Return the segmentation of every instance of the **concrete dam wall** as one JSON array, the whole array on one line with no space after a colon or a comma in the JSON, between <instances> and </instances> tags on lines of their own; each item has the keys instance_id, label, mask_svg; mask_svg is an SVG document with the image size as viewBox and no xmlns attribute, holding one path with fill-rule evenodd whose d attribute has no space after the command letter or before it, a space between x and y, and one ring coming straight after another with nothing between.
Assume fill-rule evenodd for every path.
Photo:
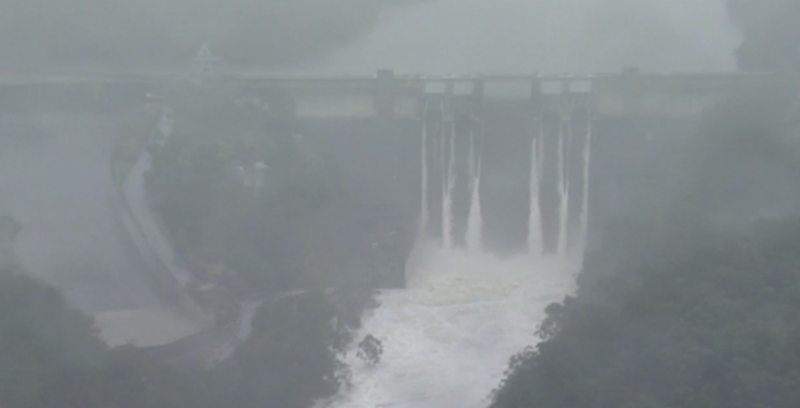
<instances>
[{"instance_id":1,"label":"concrete dam wall","mask_svg":"<svg viewBox=\"0 0 800 408\"><path fill-rule=\"evenodd\" d=\"M345 181L347 190L364 199L374 210L391 219L403 251L409 250L417 236L423 234L449 247L480 248L504 255L532 250L556 252L561 238L570 248L579 244L585 185L585 155L591 131L587 111L578 112L568 121L555 114L537 116L530 104L486 103L480 116L463 112L454 112L444 103L433 101L417 119L307 120L303 122L303 137L334 160ZM568 212L563 222L560 217L562 202Z\"/></svg>"},{"instance_id":2,"label":"concrete dam wall","mask_svg":"<svg viewBox=\"0 0 800 408\"><path fill-rule=\"evenodd\" d=\"M276 89L290 98L301 124L302 141L316 146L318 151L333 163L351 200L342 208L332 209L320 225L320 236L334 244L338 236L356 237L349 251L355 263L375 274L382 287L404 286L404 263L416 239L424 234L447 247L479 248L502 256L522 252L567 254L581 251L607 219L622 215L637 186L647 183L655 163L665 160L655 149L671 145L674 134L687 134L702 111L734 90L759 85L765 78L751 75L704 75L650 76L633 73L585 78L538 77L468 78L396 78L389 72L379 72L375 78L259 79L221 81L219 85L237 88L243 98L268 96ZM71 83L0 84L0 111L8 113L27 112L120 112L143 104L148 93L163 89L164 82L141 80L95 82L86 80ZM338 235L343 227L357 233Z\"/></svg>"},{"instance_id":3,"label":"concrete dam wall","mask_svg":"<svg viewBox=\"0 0 800 408\"><path fill-rule=\"evenodd\" d=\"M374 206L364 208L374 216L391 218L393 231L402 237L396 248L395 261L403 260L421 232L445 246L480 249L502 256L528 252L569 255L579 253L599 237L611 221L632 216L631 208L665 209L675 197L675 183L687 169L675 164L690 151L699 118L592 118L589 109L578 107L569 116L554 112L538 113L532 103L490 102L483 105L480 115L447 112L447 105L433 102L418 119L308 120L304 122L305 137L336 162L349 188ZM398 285L402 278L392 277L384 281L389 288ZM401 274L400 265L388 269Z\"/></svg>"}]
</instances>

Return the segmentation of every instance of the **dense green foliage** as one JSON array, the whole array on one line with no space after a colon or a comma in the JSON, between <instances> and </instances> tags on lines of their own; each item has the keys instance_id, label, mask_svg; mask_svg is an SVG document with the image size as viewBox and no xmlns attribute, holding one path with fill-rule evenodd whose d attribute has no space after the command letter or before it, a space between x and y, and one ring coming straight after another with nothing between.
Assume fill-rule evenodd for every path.
<instances>
[{"instance_id":1,"label":"dense green foliage","mask_svg":"<svg viewBox=\"0 0 800 408\"><path fill-rule=\"evenodd\" d=\"M348 369L339 359L339 355L350 341L350 331L339 323L337 310L322 292L314 292L306 295L289 297L262 309L253 321L253 333L245 344L238 349L229 360L212 370L205 378L205 391L197 407L217 408L226 406L249 407L278 406L289 408L308 408L315 400L333 395L348 378Z\"/></svg>"},{"instance_id":2,"label":"dense green foliage","mask_svg":"<svg viewBox=\"0 0 800 408\"><path fill-rule=\"evenodd\" d=\"M348 378L348 367L339 359L358 323L361 308L371 299L370 290L350 294L327 290L305 289L271 297L256 312L249 337L222 363L209 369L169 365L157 360L152 351L127 347L109 349L98 337L91 318L69 307L56 289L26 276L16 263L12 244L20 230L17 224L6 225L0 264L0 408L74 407L89 408L216 408L224 406L252 407L273 406L301 408L310 406L314 400L331 396ZM311 251L305 242L312 227L305 220L339 196L334 172L296 136L302 130L294 117L292 103L275 91L262 96L270 105L269 111L252 104L239 103L223 89L194 88L174 90L168 98L175 110L174 133L162 144L150 144L154 168L146 180L147 190L192 269L202 275L220 263L241 273L240 287L259 292L285 292L287 288L328 286L328 270L305 266ZM252 169L255 162L266 162L268 171L260 188L244 183L238 168ZM202 349L187 350L187 354L218 352ZM131 139L144 127L132 126ZM157 115L148 115L148 130Z\"/></svg>"},{"instance_id":3,"label":"dense green foliage","mask_svg":"<svg viewBox=\"0 0 800 408\"><path fill-rule=\"evenodd\" d=\"M659 224L645 217L621 220L615 228L607 230L600 247L587 255L578 294L548 308L548 316L539 329L543 342L512 358L507 376L494 395L493 408L584 408L588 407L679 408L796 407L800 402L800 323L800 250L800 223L795 199L773 219L758 219L753 212L782 199L764 186L782 182L776 174L792 182L780 189L799 191L797 143L784 136L794 134L793 123L788 119L787 95L772 91L761 94L748 94L726 101L708 113L696 142L688 146L690 160L683 162L687 181L673 201L668 222ZM720 220L719 214L732 209L738 217ZM744 175L761 172L765 178L742 179Z\"/></svg>"},{"instance_id":4,"label":"dense green foliage","mask_svg":"<svg viewBox=\"0 0 800 408\"><path fill-rule=\"evenodd\" d=\"M800 272L800 258L794 244L800 237L800 220L768 223L750 234L708 242L689 256L679 259L660 259L636 271L640 282L634 286L618 277L602 281L594 290L594 297L603 301L585 302L578 298L550 307L548 320L543 324L545 343L520 355L511 366L512 372L496 396L495 407L675 407L698 408L793 407L800 403L800 356L796 353L800 339Z\"/></svg>"},{"instance_id":5,"label":"dense green foliage","mask_svg":"<svg viewBox=\"0 0 800 408\"><path fill-rule=\"evenodd\" d=\"M144 406L142 399L146 395L139 389L144 385L135 374L135 366L117 364L125 352L113 353L98 339L91 319L70 307L56 289L25 276L16 267L6 266L0 272L0 360L0 405L4 408L47 408L55 406L80 408L105 407L129 407Z\"/></svg>"},{"instance_id":6,"label":"dense green foliage","mask_svg":"<svg viewBox=\"0 0 800 408\"><path fill-rule=\"evenodd\" d=\"M56 289L7 267L0 272L0 407L7 408L175 408L258 407L275 405L290 408L308 407L313 400L331 395L346 378L347 368L337 357L350 338L349 330L337 323L337 310L321 291L295 296L262 307L254 318L252 335L225 363L210 370L175 370L149 356L146 350L125 347L109 350L98 337L91 318L69 307Z\"/></svg>"},{"instance_id":7,"label":"dense green foliage","mask_svg":"<svg viewBox=\"0 0 800 408\"><path fill-rule=\"evenodd\" d=\"M301 130L292 113L290 101L279 98L273 99L272 109L264 110L252 105L240 105L223 92L209 91L176 97L174 132L164 145L152 147L153 163L147 187L156 209L162 216L180 253L202 273L201 266L221 264L241 274L252 289L272 288L278 290L301 287L314 283L320 285L327 284L318 280L328 272L307 267L311 251L307 243L312 234L308 224L315 214L338 196L335 171L296 136ZM259 161L266 166L262 187L246 186L242 180L242 172L252 172Z\"/></svg>"},{"instance_id":8,"label":"dense green foliage","mask_svg":"<svg viewBox=\"0 0 800 408\"><path fill-rule=\"evenodd\" d=\"M732 19L743 31L744 39L737 51L739 66L746 70L786 70L793 71L800 68L800 26L796 23L800 18L800 3L792 0L763 0L759 1L739 0L728 0L728 9Z\"/></svg>"},{"instance_id":9,"label":"dense green foliage","mask_svg":"<svg viewBox=\"0 0 800 408\"><path fill-rule=\"evenodd\" d=\"M15 65L30 63L92 63L131 64L135 66L158 66L165 63L187 64L202 43L207 42L215 52L234 64L274 64L294 62L304 58L314 57L337 46L341 46L367 30L375 22L380 8L391 2L387 0L258 0L173 0L165 1L155 0L133 1L70 0L48 1L1 0L0 8L0 53L4 64Z\"/></svg>"},{"instance_id":10,"label":"dense green foliage","mask_svg":"<svg viewBox=\"0 0 800 408\"><path fill-rule=\"evenodd\" d=\"M260 96L257 103L239 101L224 88L184 88L168 93L167 101L174 110L174 127L168 138L161 143L153 143L148 148L152 156L152 169L146 176L147 192L180 254L192 271L205 281L217 281L213 271L234 271L237 278L221 283L226 287L253 293L287 293L261 307L254 319L252 333L227 361L195 379L184 394L174 397L191 406L212 408L231 405L246 407L273 405L299 408L308 407L315 399L331 396L347 378L349 372L338 356L351 339L351 330L358 328L360 312L372 299L370 286L346 292L309 289L336 286L336 261L329 258L328 249L338 247L330 241L318 242L315 221L328 215L323 212L333 206L341 206L343 194L335 168L302 139L303 129L295 115L293 102L278 90L269 90ZM353 282L347 282L347 288L359 287ZM340 231L340 240L349 237Z\"/></svg>"}]
</instances>

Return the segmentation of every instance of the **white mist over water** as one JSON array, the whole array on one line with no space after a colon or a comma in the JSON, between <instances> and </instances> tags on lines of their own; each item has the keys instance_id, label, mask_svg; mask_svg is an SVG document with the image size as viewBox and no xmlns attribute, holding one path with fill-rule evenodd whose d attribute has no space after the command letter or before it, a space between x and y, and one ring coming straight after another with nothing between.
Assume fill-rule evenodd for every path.
<instances>
[{"instance_id":1,"label":"white mist over water","mask_svg":"<svg viewBox=\"0 0 800 408\"><path fill-rule=\"evenodd\" d=\"M535 334L537 325L545 318L545 307L575 290L575 276L581 267L582 256L568 257L558 254L547 256L538 251L503 258L481 251L480 181L482 156L473 131L470 136L469 163L472 190L467 232L467 249L446 247L446 242L420 237L407 263L407 289L385 291L378 296L381 305L364 316L364 325L356 336L356 343L369 333L382 342L384 351L380 362L373 366L357 358L355 351L347 354L346 362L352 370L352 378L337 396L319 403L317 408L361 408L384 407L411 408L479 408L488 405L491 391L498 386L508 365L509 358L539 341ZM436 155L443 170L445 194L450 186L454 157L454 129L441 128L441 151ZM531 146L531 195L536 197L542 168L543 148L534 137ZM421 135L424 159L428 128L423 118ZM590 149L587 143L583 150L586 174ZM559 166L563 165L564 146L561 140ZM530 233L543 238L540 223L537 231ZM564 186L566 175L560 174L559 184ZM423 174L428 163L423 160Z\"/></svg>"},{"instance_id":2,"label":"white mist over water","mask_svg":"<svg viewBox=\"0 0 800 408\"><path fill-rule=\"evenodd\" d=\"M740 40L740 34L728 21L722 0L437 0L389 13L370 34L304 72L332 74L373 74L377 69L390 68L400 73L445 74L449 73L614 72L625 66L637 66L646 71L729 71L735 68L732 52ZM422 240L409 263L409 286L407 290L388 291L379 296L383 305L365 317L361 335L372 334L384 343L383 360L370 368L350 353L349 363L353 370L352 384L326 406L341 408L468 408L485 406L488 393L498 385L510 356L537 342L534 333L548 303L559 301L574 288L574 276L580 262L562 257L566 250L566 222L559 218L559 256L543 257L535 250L505 260L480 251L482 223L480 209L481 152L478 148L474 174L470 172L472 187L466 239L468 249L444 249ZM584 247L587 233L590 132L584 150L584 181L579 237ZM423 164L421 225L428 226L428 168ZM566 180L562 167L559 182L561 217L566 217ZM432 144L431 157L438 157L445 179L447 163L443 145ZM544 150L541 142L530 153L538 159L538 177L542 177ZM423 124L423 158L427 141L434 133ZM541 234L531 219L529 235Z\"/></svg>"},{"instance_id":3,"label":"white mist over water","mask_svg":"<svg viewBox=\"0 0 800 408\"><path fill-rule=\"evenodd\" d=\"M458 249L449 250L433 247L423 243L416 250L408 270L409 284L407 290L387 291L379 296L381 306L364 319L365 324L359 337L371 333L383 343L384 353L381 362L372 368L351 354L348 361L353 371L352 383L347 390L325 405L340 408L393 407L401 408L484 407L491 391L499 384L510 357L538 341L534 333L547 305L562 300L563 296L573 290L576 264L566 260L525 255L502 259L489 254Z\"/></svg>"}]
</instances>

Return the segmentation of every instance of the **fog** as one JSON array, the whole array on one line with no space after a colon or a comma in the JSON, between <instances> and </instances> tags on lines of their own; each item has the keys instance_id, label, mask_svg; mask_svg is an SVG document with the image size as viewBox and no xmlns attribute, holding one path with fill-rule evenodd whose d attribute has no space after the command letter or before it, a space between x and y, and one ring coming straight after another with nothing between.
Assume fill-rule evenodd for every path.
<instances>
[{"instance_id":1,"label":"fog","mask_svg":"<svg viewBox=\"0 0 800 408\"><path fill-rule=\"evenodd\" d=\"M763 102L746 93L727 106L728 82L693 82L682 77L628 105L625 80L602 91L595 110L578 94L541 96L547 110L535 115L527 85L518 89L526 100L420 98L384 117L378 90L349 82L284 84L228 81L227 74L354 76L391 68L397 74L612 74L630 66L657 73L737 72L736 50L745 35L738 27L761 28L741 11L733 25L724 0L351 0L240 0L234 3L177 0L107 3L77 0L21 28L35 13L21 2L0 2L14 10L0 17L0 56L10 56L0 66L51 71L57 79L0 72L0 222L8 216L22 225L19 234L0 228L0 378L19 381L0 386L0 408L50 407L63 400L82 408L277 406L288 408L558 408L562 406L635 406L669 396L702 387L705 397L717 391L701 382L729 368L716 351L730 347L757 367L757 357L796 343L797 292L771 296L785 288L800 288L794 272L753 272L776 255L770 252L740 270L733 264L748 251L716 252L696 264L673 266L670 251L707 243L689 234L704 228L727 239L765 219L788 220L800 213L800 144L791 121L795 84L781 83ZM214 72L191 72L191 53L205 43L220 60ZM739 314L757 322L705 337L713 323L734 321ZM775 250L795 266L794 238ZM788 302L761 313L755 300ZM108 78L138 71L152 77L134 80ZM734 347L711 342L743 337ZM768 289L757 289L761 276L769 276ZM651 268L664 280L647 283ZM59 290L36 292L43 282ZM668 382L651 373L662 367ZM763 375L772 383L798 384ZM713 312L701 313L708 298Z\"/></svg>"},{"instance_id":2,"label":"fog","mask_svg":"<svg viewBox=\"0 0 800 408\"><path fill-rule=\"evenodd\" d=\"M17 249L22 261L35 274L58 285L70 302L87 312L125 309L133 307L159 306L158 299L137 270L135 259L128 259L116 231L107 192L111 182L106 163L112 144L103 136L113 128L113 122L100 116L86 117L43 115L7 115L1 118L3 150L0 160L3 164L0 180L0 205L24 225L26 233L20 236Z\"/></svg>"},{"instance_id":3,"label":"fog","mask_svg":"<svg viewBox=\"0 0 800 408\"><path fill-rule=\"evenodd\" d=\"M331 55L320 64L313 63L302 71L332 74L366 74L382 68L390 68L402 73L437 74L455 73L577 73L614 72L623 67L637 66L647 71L661 72L682 71L728 71L734 69L733 51L742 36L726 16L724 0L655 0L651 1L621 0L437 0L406 7L386 9L371 32Z\"/></svg>"},{"instance_id":4,"label":"fog","mask_svg":"<svg viewBox=\"0 0 800 408\"><path fill-rule=\"evenodd\" d=\"M169 309L148 275L146 264L131 244L122 229L111 189L112 181L109 165L113 141L108 135L116 132L120 118L101 115L71 114L18 114L0 115L0 210L21 222L23 232L16 241L15 249L20 262L30 274L57 287L72 307L95 316L104 339L117 346L131 342L140 345L163 344L196 332L199 327Z\"/></svg>"}]
</instances>

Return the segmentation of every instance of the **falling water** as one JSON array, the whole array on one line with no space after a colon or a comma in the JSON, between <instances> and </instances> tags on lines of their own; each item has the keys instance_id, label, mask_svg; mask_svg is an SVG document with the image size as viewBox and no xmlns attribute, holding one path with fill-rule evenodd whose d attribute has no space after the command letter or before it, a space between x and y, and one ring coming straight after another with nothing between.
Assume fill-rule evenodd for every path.
<instances>
[{"instance_id":1,"label":"falling water","mask_svg":"<svg viewBox=\"0 0 800 408\"><path fill-rule=\"evenodd\" d=\"M453 230L452 195L455 182L455 123L452 117L448 120L450 129L449 134L443 126L442 133L442 151L443 167L445 166L444 159L444 149L446 141L449 141L448 157L443 179L442 222L442 232L444 248L448 249L453 248Z\"/></svg>"},{"instance_id":2,"label":"falling water","mask_svg":"<svg viewBox=\"0 0 800 408\"><path fill-rule=\"evenodd\" d=\"M427 111L427 105L423 112L421 138L421 208L419 230L419 235L422 236L427 232L429 218L428 187L428 176L427 153L428 134Z\"/></svg>"},{"instance_id":3,"label":"falling water","mask_svg":"<svg viewBox=\"0 0 800 408\"><path fill-rule=\"evenodd\" d=\"M568 172L566 167L564 139L564 128L569 126L569 122L562 119L559 126L558 159L559 193L560 202L559 213L559 226L558 245L557 250L560 257L565 257L567 248L567 231L569 194L568 189Z\"/></svg>"},{"instance_id":4,"label":"falling water","mask_svg":"<svg viewBox=\"0 0 800 408\"><path fill-rule=\"evenodd\" d=\"M544 133L545 135L544 126L544 116L541 116L539 122L539 129L540 141L538 151L538 158L537 162L538 166L538 172L540 179L543 178L544 150Z\"/></svg>"},{"instance_id":5,"label":"falling water","mask_svg":"<svg viewBox=\"0 0 800 408\"><path fill-rule=\"evenodd\" d=\"M527 240L529 253L535 255L539 255L543 254L543 234L541 220L541 213L539 203L539 188L541 181L541 173L539 151L543 149L543 146L538 146L540 140L543 140L543 134L541 124L543 119L539 118L539 134L531 139L531 157L529 187L529 207L528 236Z\"/></svg>"},{"instance_id":6,"label":"falling water","mask_svg":"<svg viewBox=\"0 0 800 408\"><path fill-rule=\"evenodd\" d=\"M500 258L483 252L438 248L418 248L416 267L408 271L409 278L407 290L383 291L379 298L381 306L365 317L364 326L356 338L371 334L383 342L384 352L380 362L372 367L349 352L344 361L352 368L352 378L342 392L329 400L321 401L316 408L363 408L368 407L407 408L476 407L488 406L487 398L503 377L510 357L537 342L536 327L544 319L546 305L560 301L574 290L575 263L555 257L539 257L523 254L508 258Z\"/></svg>"},{"instance_id":7,"label":"falling water","mask_svg":"<svg viewBox=\"0 0 800 408\"><path fill-rule=\"evenodd\" d=\"M483 155L480 134L471 133L468 159L471 194L466 239L468 249L446 248L453 241L447 227L441 245L422 238L418 241L407 265L408 287L403 290L381 291L380 300L381 306L364 317L364 325L356 338L371 334L382 342L385 350L381 362L373 366L359 360L354 353L348 353L346 360L352 371L352 378L339 394L318 404L317 408L360 408L364 407L435 408L446 406L487 406L487 397L503 377L509 357L538 340L532 334L545 315L544 307L574 290L574 275L581 262L565 254L568 180L566 151L570 142L568 123L563 121L559 131L558 160L558 191L561 195L560 210L559 254L553 257L535 251L502 259L481 250L481 227L480 186ZM436 154L442 169L444 222L449 223L456 136L450 122L444 122L439 133L441 139L434 144L440 151ZM543 174L543 131L540 124L540 135L531 140L531 195L537 197ZM588 162L589 146L584 147L584 176L589 172ZM431 129L423 122L422 136L425 148ZM541 227L529 226L533 234L541 238ZM584 197L581 219L585 227L586 201ZM427 169L423 168L423 185L427 184Z\"/></svg>"},{"instance_id":8,"label":"falling water","mask_svg":"<svg viewBox=\"0 0 800 408\"><path fill-rule=\"evenodd\" d=\"M473 188L474 179L476 175L476 161L475 157L476 153L475 144L475 136L474 129L470 129L470 138L469 153L468 167L470 179L470 188ZM799 95L798 103L800 103L800 97Z\"/></svg>"},{"instance_id":9,"label":"falling water","mask_svg":"<svg viewBox=\"0 0 800 408\"><path fill-rule=\"evenodd\" d=\"M473 130L470 137L469 165L471 189L471 197L467 225L466 240L467 248L471 251L480 251L482 248L482 221L480 197L480 177L482 157L480 147L476 152L475 143L475 136Z\"/></svg>"},{"instance_id":10,"label":"falling water","mask_svg":"<svg viewBox=\"0 0 800 408\"><path fill-rule=\"evenodd\" d=\"M448 211L449 207L447 201L447 168L445 158L446 151L445 150L446 143L445 130L444 105L443 103L440 107L442 114L437 133L439 144L439 150L438 154L441 184L441 210L442 222L441 229L443 246L447 247L448 236L447 231L449 230L448 221Z\"/></svg>"},{"instance_id":11,"label":"falling water","mask_svg":"<svg viewBox=\"0 0 800 408\"><path fill-rule=\"evenodd\" d=\"M582 201L580 217L580 246L577 253L582 256L585 250L588 232L588 204L590 168L590 161L592 134L592 121L590 116L587 126L586 138L582 154L583 164L583 184Z\"/></svg>"}]
</instances>

